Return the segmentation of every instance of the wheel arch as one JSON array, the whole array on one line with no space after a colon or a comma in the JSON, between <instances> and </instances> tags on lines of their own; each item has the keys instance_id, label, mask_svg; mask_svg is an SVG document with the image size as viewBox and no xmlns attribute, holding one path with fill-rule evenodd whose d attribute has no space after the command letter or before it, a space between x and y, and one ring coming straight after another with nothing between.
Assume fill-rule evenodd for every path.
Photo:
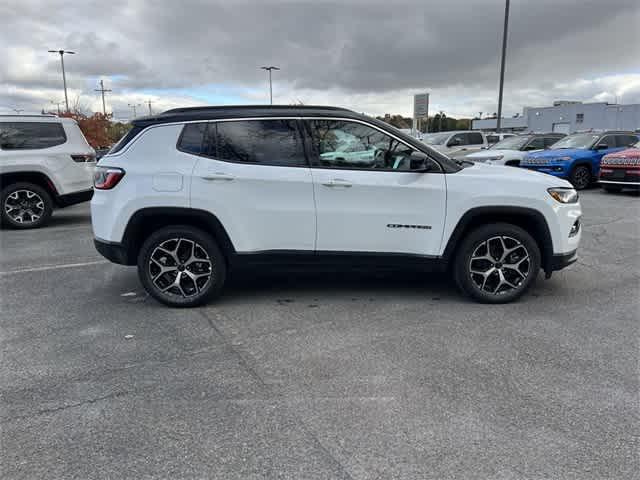
<instances>
[{"instance_id":1,"label":"wheel arch","mask_svg":"<svg viewBox=\"0 0 640 480\"><path fill-rule=\"evenodd\" d=\"M42 172L29 170L30 171L23 171L9 172L0 174L0 189L1 189L8 185L19 182L26 182L33 183L42 187L50 194L53 200L58 196L58 192L54 182L48 175Z\"/></svg>"},{"instance_id":2,"label":"wheel arch","mask_svg":"<svg viewBox=\"0 0 640 480\"><path fill-rule=\"evenodd\" d=\"M151 234L161 228L172 225L187 225L198 228L211 235L218 244L228 263L231 256L235 253L235 249L223 225L215 215L207 211L181 207L150 207L136 211L130 219L125 229L122 241L126 254L126 263L131 266L136 264L138 254L143 243Z\"/></svg>"},{"instance_id":3,"label":"wheel arch","mask_svg":"<svg viewBox=\"0 0 640 480\"><path fill-rule=\"evenodd\" d=\"M443 254L443 259L447 265L451 265L457 249L465 235L479 226L494 223L508 223L521 227L531 235L539 246L541 255L541 265L544 271L548 272L552 270L553 244L548 224L543 214L537 210L526 207L489 206L487 207L477 207L469 210L461 217L449 238Z\"/></svg>"}]
</instances>

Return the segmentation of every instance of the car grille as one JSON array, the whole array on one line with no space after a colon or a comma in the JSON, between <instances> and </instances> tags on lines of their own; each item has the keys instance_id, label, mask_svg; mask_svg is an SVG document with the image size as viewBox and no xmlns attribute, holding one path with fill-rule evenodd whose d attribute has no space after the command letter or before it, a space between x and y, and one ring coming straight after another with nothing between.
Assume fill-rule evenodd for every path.
<instances>
[{"instance_id":1,"label":"car grille","mask_svg":"<svg viewBox=\"0 0 640 480\"><path fill-rule=\"evenodd\" d=\"M549 158L535 158L525 157L525 158L522 162L523 165L547 165L551 163Z\"/></svg>"},{"instance_id":2,"label":"car grille","mask_svg":"<svg viewBox=\"0 0 640 480\"><path fill-rule=\"evenodd\" d=\"M601 162L601 165L606 166L640 166L640 158L636 157L632 158L626 157L604 157Z\"/></svg>"}]
</instances>

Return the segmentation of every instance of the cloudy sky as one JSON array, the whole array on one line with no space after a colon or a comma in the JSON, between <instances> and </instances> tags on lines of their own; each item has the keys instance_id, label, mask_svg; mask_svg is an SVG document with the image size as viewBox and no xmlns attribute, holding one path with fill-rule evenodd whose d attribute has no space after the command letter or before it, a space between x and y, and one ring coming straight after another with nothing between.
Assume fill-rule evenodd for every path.
<instances>
[{"instance_id":1,"label":"cloudy sky","mask_svg":"<svg viewBox=\"0 0 640 480\"><path fill-rule=\"evenodd\" d=\"M70 100L89 110L102 110L96 89L100 78L112 92L107 95L107 109L123 120L133 115L127 104L138 104L138 114L148 112L147 101L155 112L175 106L214 104L252 104L268 102L267 74L258 67L277 64L282 70L274 73L274 103L330 104L349 107L370 114L398 113L410 115L413 93L431 92L431 111L443 110L452 117L496 112L500 52L504 6L504 0L329 1L203 0L99 0L5 0L0 3L0 113L10 113L14 108L33 113L64 99L59 58L46 50L64 48L78 53L65 58ZM544 106L557 99L640 103L640 0L512 0L505 84L505 114L520 112L523 106Z\"/></svg>"}]
</instances>

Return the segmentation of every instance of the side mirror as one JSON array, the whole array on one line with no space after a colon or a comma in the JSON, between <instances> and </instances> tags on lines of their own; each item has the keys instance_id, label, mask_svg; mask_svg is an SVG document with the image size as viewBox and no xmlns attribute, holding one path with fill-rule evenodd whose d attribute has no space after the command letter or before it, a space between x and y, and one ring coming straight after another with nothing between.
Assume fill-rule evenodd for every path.
<instances>
[{"instance_id":1,"label":"side mirror","mask_svg":"<svg viewBox=\"0 0 640 480\"><path fill-rule=\"evenodd\" d=\"M596 151L597 150L605 150L609 148L608 144L600 143L595 146Z\"/></svg>"},{"instance_id":2,"label":"side mirror","mask_svg":"<svg viewBox=\"0 0 640 480\"><path fill-rule=\"evenodd\" d=\"M420 152L412 152L410 159L410 171L418 173L424 173L428 172L432 170L433 163L429 157L424 154Z\"/></svg>"}]
</instances>

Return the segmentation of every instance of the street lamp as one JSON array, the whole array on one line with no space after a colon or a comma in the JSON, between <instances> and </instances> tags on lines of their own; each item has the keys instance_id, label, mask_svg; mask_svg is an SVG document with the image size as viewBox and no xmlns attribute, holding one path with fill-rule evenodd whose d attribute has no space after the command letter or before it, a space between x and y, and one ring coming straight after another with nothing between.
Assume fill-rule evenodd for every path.
<instances>
[{"instance_id":1,"label":"street lamp","mask_svg":"<svg viewBox=\"0 0 640 480\"><path fill-rule=\"evenodd\" d=\"M129 104L127 105L133 109L133 117L136 118L137 116L137 111L136 109L137 107L143 105L141 104Z\"/></svg>"},{"instance_id":2,"label":"street lamp","mask_svg":"<svg viewBox=\"0 0 640 480\"><path fill-rule=\"evenodd\" d=\"M502 105L505 64L507 43L508 25L509 12L510 0L506 0L503 33L502 52L499 91L498 108L497 117L496 132L500 133L501 127Z\"/></svg>"},{"instance_id":3,"label":"street lamp","mask_svg":"<svg viewBox=\"0 0 640 480\"><path fill-rule=\"evenodd\" d=\"M75 54L75 51L68 51L61 49L59 50L48 50L49 53L58 53L60 56L62 69L63 81L65 100L67 114L69 112L69 108L67 92L66 79L64 63L64 54Z\"/></svg>"},{"instance_id":4,"label":"street lamp","mask_svg":"<svg viewBox=\"0 0 640 480\"><path fill-rule=\"evenodd\" d=\"M272 70L280 70L280 68L275 66L262 66L261 69L268 71L269 75L269 84L270 98L270 102L271 106L273 104L272 85Z\"/></svg>"}]
</instances>

